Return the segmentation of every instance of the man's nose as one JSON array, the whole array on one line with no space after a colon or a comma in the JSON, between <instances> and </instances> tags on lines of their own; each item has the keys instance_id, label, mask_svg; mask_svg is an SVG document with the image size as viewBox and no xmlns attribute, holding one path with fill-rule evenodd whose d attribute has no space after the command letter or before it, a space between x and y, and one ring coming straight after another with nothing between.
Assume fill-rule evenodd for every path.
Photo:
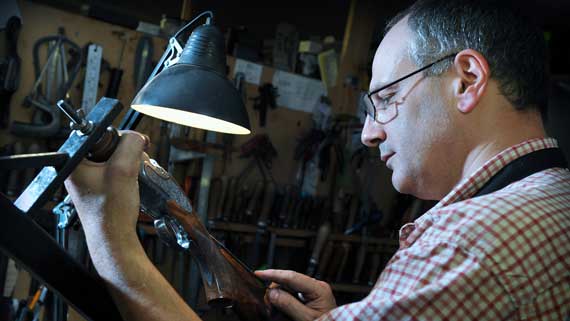
<instances>
[{"instance_id":1,"label":"man's nose","mask_svg":"<svg viewBox=\"0 0 570 321\"><path fill-rule=\"evenodd\" d=\"M386 133L384 129L384 126L379 123L374 121L371 117L367 115L365 121L363 129L361 135L361 142L365 145L369 147L375 147L379 145L383 141L386 139Z\"/></svg>"}]
</instances>

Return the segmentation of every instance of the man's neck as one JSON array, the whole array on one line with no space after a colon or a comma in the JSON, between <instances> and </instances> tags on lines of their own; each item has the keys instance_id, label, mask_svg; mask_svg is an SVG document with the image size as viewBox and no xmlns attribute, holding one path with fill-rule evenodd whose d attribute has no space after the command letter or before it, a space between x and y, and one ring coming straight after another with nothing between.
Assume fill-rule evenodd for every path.
<instances>
[{"instance_id":1,"label":"man's neck","mask_svg":"<svg viewBox=\"0 0 570 321\"><path fill-rule=\"evenodd\" d=\"M508 122L504 124L500 130L495 130L494 134L485 139L482 139L475 143L468 153L465 160L461 180L471 175L486 162L504 150L512 146L534 138L542 138L546 136L540 117L527 122Z\"/></svg>"}]
</instances>

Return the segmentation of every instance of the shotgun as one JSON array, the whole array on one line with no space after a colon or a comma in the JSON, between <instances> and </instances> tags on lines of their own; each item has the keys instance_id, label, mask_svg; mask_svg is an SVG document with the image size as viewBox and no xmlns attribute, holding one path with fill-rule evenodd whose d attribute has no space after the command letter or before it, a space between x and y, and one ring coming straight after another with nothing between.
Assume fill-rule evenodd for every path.
<instances>
[{"instance_id":1,"label":"shotgun","mask_svg":"<svg viewBox=\"0 0 570 321\"><path fill-rule=\"evenodd\" d=\"M208 204L208 221L207 223L210 228L214 226L218 212L218 208L221 201L221 197L223 192L223 188L224 188L222 179L212 179L210 187L210 192Z\"/></svg>"},{"instance_id":2,"label":"shotgun","mask_svg":"<svg viewBox=\"0 0 570 321\"><path fill-rule=\"evenodd\" d=\"M309 262L306 274L310 276L314 276L317 268L319 264L319 260L322 251L327 242L328 238L331 233L331 226L330 222L326 221L318 230L316 239L315 243Z\"/></svg>"},{"instance_id":3,"label":"shotgun","mask_svg":"<svg viewBox=\"0 0 570 321\"><path fill-rule=\"evenodd\" d=\"M256 216L257 212L258 204L260 203L259 199L262 197L265 185L266 184L262 181L258 181L255 185L254 190L252 196L249 201L248 204L247 208L245 212L247 219L245 221L249 223L254 221L253 217Z\"/></svg>"},{"instance_id":4,"label":"shotgun","mask_svg":"<svg viewBox=\"0 0 570 321\"><path fill-rule=\"evenodd\" d=\"M378 273L379 268L380 270L381 253L382 249L382 245L380 245L376 247L372 256L371 263L371 267L369 273L368 280L368 284L369 286L373 286L377 281Z\"/></svg>"},{"instance_id":5,"label":"shotgun","mask_svg":"<svg viewBox=\"0 0 570 321\"><path fill-rule=\"evenodd\" d=\"M315 276L316 279L323 280L326 276L326 272L328 269L329 263L331 259L333 253L334 247L334 242L332 241L328 241L324 249L320 259L320 262L318 262L318 268L316 273Z\"/></svg>"},{"instance_id":6,"label":"shotgun","mask_svg":"<svg viewBox=\"0 0 570 321\"><path fill-rule=\"evenodd\" d=\"M211 204L215 206L215 212L214 221L218 221L222 220L223 214L223 212L225 205L230 183L231 183L231 179L227 176L223 176L220 178L221 184L221 195L220 195L217 203L213 204Z\"/></svg>"},{"instance_id":7,"label":"shotgun","mask_svg":"<svg viewBox=\"0 0 570 321\"><path fill-rule=\"evenodd\" d=\"M189 253L196 261L200 271L208 305L215 307L232 307L241 320L288 320L285 315L273 309L265 297L269 284L256 277L252 270L231 253L225 246L210 234L194 212L187 197L172 176L151 159L146 159L142 163L139 175L139 185L141 204L141 211L153 218L155 228L160 239L172 247Z\"/></svg>"},{"instance_id":8,"label":"shotgun","mask_svg":"<svg viewBox=\"0 0 570 321\"><path fill-rule=\"evenodd\" d=\"M291 186L288 186L284 188L284 195L278 215L276 222L273 222L273 226L278 227L283 227L287 220L288 207L289 208L291 202L292 196L293 191Z\"/></svg>"},{"instance_id":9,"label":"shotgun","mask_svg":"<svg viewBox=\"0 0 570 321\"><path fill-rule=\"evenodd\" d=\"M236 199L238 182L238 178L234 177L231 177L228 184L224 206L223 214L222 219L224 221L229 222L232 215Z\"/></svg>"},{"instance_id":10,"label":"shotgun","mask_svg":"<svg viewBox=\"0 0 570 321\"><path fill-rule=\"evenodd\" d=\"M351 247L349 241L343 241L340 246L339 251L341 254L341 259L336 276L337 277L333 279L338 283L342 280L343 273L347 263L350 252ZM350 202L349 215L346 224L345 230L348 230L354 223L354 221L359 209L359 199L356 195L352 195Z\"/></svg>"},{"instance_id":11,"label":"shotgun","mask_svg":"<svg viewBox=\"0 0 570 321\"><path fill-rule=\"evenodd\" d=\"M250 222L246 221L245 208L247 201L248 198L252 193L248 184L243 184L240 189L238 193L236 204L236 208L234 210L235 214L236 212L235 222L240 223L248 223Z\"/></svg>"},{"instance_id":12,"label":"shotgun","mask_svg":"<svg viewBox=\"0 0 570 321\"><path fill-rule=\"evenodd\" d=\"M260 214L258 218L257 226L253 248L253 253L251 263L253 267L259 267L260 254L261 250L262 242L267 229L267 223L275 198L275 191L276 187L274 183L268 182L264 193L263 198L261 210Z\"/></svg>"},{"instance_id":13,"label":"shotgun","mask_svg":"<svg viewBox=\"0 0 570 321\"><path fill-rule=\"evenodd\" d=\"M360 278L361 274L363 268L366 257L368 246L368 240L369 236L365 227L362 234L361 244L358 250L358 254L357 255L355 268L353 276L352 282L356 284L360 282L361 276Z\"/></svg>"}]
</instances>

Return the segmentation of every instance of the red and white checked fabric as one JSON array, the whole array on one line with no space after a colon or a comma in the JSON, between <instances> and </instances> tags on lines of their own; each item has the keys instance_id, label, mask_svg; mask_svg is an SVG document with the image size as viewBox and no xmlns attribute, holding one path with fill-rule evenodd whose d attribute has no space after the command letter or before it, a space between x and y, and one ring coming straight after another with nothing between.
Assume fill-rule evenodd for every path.
<instances>
[{"instance_id":1,"label":"red and white checked fabric","mask_svg":"<svg viewBox=\"0 0 570 321\"><path fill-rule=\"evenodd\" d=\"M570 173L567 169L553 168L536 173L493 193L478 197L471 198L487 181L509 162L530 152L546 148L557 147L557 142L550 138L530 140L508 148L491 159L469 177L461 182L433 208L414 222L403 227L400 232L400 248L387 265L370 294L361 301L339 307L322 316L320 320L479 320L540 320L565 321L570 313Z\"/></svg>"}]
</instances>

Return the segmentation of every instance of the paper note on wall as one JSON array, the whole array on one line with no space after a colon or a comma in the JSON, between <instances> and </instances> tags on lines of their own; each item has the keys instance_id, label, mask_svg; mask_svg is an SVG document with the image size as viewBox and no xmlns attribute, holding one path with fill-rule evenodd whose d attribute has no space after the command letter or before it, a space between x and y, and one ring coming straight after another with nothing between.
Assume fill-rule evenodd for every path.
<instances>
[{"instance_id":1,"label":"paper note on wall","mask_svg":"<svg viewBox=\"0 0 570 321\"><path fill-rule=\"evenodd\" d=\"M245 75L245 81L252 84L256 85L260 85L261 77L263 66L255 63L240 59L236 59L235 63L234 72L234 78L236 73L240 72Z\"/></svg>"},{"instance_id":2,"label":"paper note on wall","mask_svg":"<svg viewBox=\"0 0 570 321\"><path fill-rule=\"evenodd\" d=\"M278 96L276 102L278 106L280 106L296 110L308 112L312 112L315 105L322 95L326 95L326 91L321 81L278 70L274 73L272 82L273 86L277 87Z\"/></svg>"}]
</instances>

